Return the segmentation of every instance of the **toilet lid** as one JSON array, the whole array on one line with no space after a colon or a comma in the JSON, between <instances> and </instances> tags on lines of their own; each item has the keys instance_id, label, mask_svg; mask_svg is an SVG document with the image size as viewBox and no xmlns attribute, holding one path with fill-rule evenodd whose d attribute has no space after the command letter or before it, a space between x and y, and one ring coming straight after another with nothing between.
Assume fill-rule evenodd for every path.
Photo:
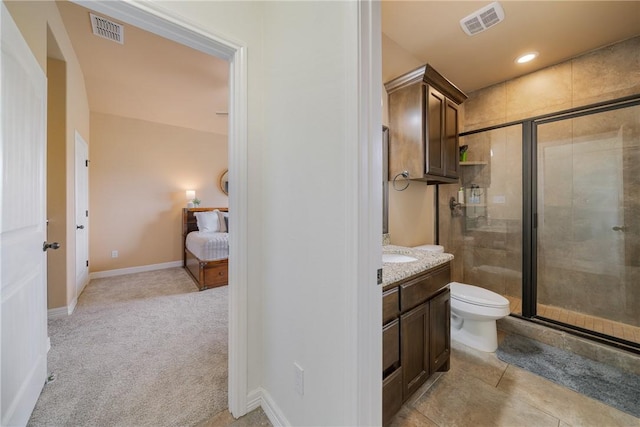
<instances>
[{"instance_id":1,"label":"toilet lid","mask_svg":"<svg viewBox=\"0 0 640 427\"><path fill-rule=\"evenodd\" d=\"M428 245L423 245L417 246L412 249L414 249L432 252L439 253L444 253L444 247L440 245L432 245L426 244Z\"/></svg>"},{"instance_id":2,"label":"toilet lid","mask_svg":"<svg viewBox=\"0 0 640 427\"><path fill-rule=\"evenodd\" d=\"M509 301L502 296L496 293L480 287L455 282L451 282L449 285L451 293L451 298L472 304L489 307L502 307L509 306Z\"/></svg>"}]
</instances>

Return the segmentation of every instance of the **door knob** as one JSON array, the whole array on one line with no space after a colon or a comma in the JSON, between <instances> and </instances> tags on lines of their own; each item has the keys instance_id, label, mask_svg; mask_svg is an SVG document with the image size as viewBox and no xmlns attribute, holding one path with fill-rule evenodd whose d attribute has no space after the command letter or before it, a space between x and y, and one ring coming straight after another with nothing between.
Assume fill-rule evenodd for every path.
<instances>
[{"instance_id":1,"label":"door knob","mask_svg":"<svg viewBox=\"0 0 640 427\"><path fill-rule=\"evenodd\" d=\"M79 229L83 229L85 228L84 225L77 225L76 228Z\"/></svg>"},{"instance_id":2,"label":"door knob","mask_svg":"<svg viewBox=\"0 0 640 427\"><path fill-rule=\"evenodd\" d=\"M52 249L56 250L59 249L60 245L58 242L48 243L45 241L43 244L43 251L47 251L48 249Z\"/></svg>"},{"instance_id":3,"label":"door knob","mask_svg":"<svg viewBox=\"0 0 640 427\"><path fill-rule=\"evenodd\" d=\"M611 228L613 229L611 230L618 231L623 231L623 232L627 230L627 227L625 226L615 226Z\"/></svg>"}]
</instances>

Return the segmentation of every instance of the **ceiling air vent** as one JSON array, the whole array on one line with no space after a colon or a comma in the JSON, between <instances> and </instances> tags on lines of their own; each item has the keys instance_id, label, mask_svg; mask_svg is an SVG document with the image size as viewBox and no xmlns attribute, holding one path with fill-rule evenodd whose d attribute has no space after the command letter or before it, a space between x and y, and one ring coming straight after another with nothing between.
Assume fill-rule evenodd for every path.
<instances>
[{"instance_id":1,"label":"ceiling air vent","mask_svg":"<svg viewBox=\"0 0 640 427\"><path fill-rule=\"evenodd\" d=\"M471 36L486 30L491 27L504 20L504 12L501 6L498 2L494 2L461 19L460 24L465 33Z\"/></svg>"},{"instance_id":2,"label":"ceiling air vent","mask_svg":"<svg viewBox=\"0 0 640 427\"><path fill-rule=\"evenodd\" d=\"M124 27L119 24L102 17L90 13L90 17L92 26L93 34L119 43L123 45L124 37Z\"/></svg>"}]
</instances>

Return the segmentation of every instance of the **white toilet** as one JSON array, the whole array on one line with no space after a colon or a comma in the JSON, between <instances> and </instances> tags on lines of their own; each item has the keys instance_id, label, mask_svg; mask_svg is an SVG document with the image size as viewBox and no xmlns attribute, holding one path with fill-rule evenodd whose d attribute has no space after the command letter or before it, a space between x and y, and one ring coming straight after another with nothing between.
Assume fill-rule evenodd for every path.
<instances>
[{"instance_id":1,"label":"white toilet","mask_svg":"<svg viewBox=\"0 0 640 427\"><path fill-rule=\"evenodd\" d=\"M476 286L454 282L449 283L451 295L451 339L476 349L487 352L493 352L498 348L496 320L508 316L510 312L509 300L496 293ZM439 245L421 245L413 248L421 250L442 253L445 249Z\"/></svg>"},{"instance_id":2,"label":"white toilet","mask_svg":"<svg viewBox=\"0 0 640 427\"><path fill-rule=\"evenodd\" d=\"M476 349L487 352L494 352L498 345L496 320L508 316L510 312L509 301L499 294L480 287L454 282L449 283L451 295L451 339Z\"/></svg>"}]
</instances>

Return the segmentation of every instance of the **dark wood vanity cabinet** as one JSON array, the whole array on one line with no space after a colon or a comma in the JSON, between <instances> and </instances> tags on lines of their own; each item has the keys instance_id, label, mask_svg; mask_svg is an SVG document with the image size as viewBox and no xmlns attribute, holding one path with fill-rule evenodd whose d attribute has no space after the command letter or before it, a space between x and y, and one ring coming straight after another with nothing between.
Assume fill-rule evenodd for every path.
<instances>
[{"instance_id":1,"label":"dark wood vanity cabinet","mask_svg":"<svg viewBox=\"0 0 640 427\"><path fill-rule=\"evenodd\" d=\"M455 183L459 177L458 121L458 105L468 97L428 64L384 84L388 94L389 118L389 180L406 170L409 174L409 179L427 181L427 183Z\"/></svg>"},{"instance_id":2,"label":"dark wood vanity cabinet","mask_svg":"<svg viewBox=\"0 0 640 427\"><path fill-rule=\"evenodd\" d=\"M401 281L383 293L383 424L387 425L402 405L434 372L449 370L450 342L450 304L448 283L450 282L450 265L447 263Z\"/></svg>"}]
</instances>

